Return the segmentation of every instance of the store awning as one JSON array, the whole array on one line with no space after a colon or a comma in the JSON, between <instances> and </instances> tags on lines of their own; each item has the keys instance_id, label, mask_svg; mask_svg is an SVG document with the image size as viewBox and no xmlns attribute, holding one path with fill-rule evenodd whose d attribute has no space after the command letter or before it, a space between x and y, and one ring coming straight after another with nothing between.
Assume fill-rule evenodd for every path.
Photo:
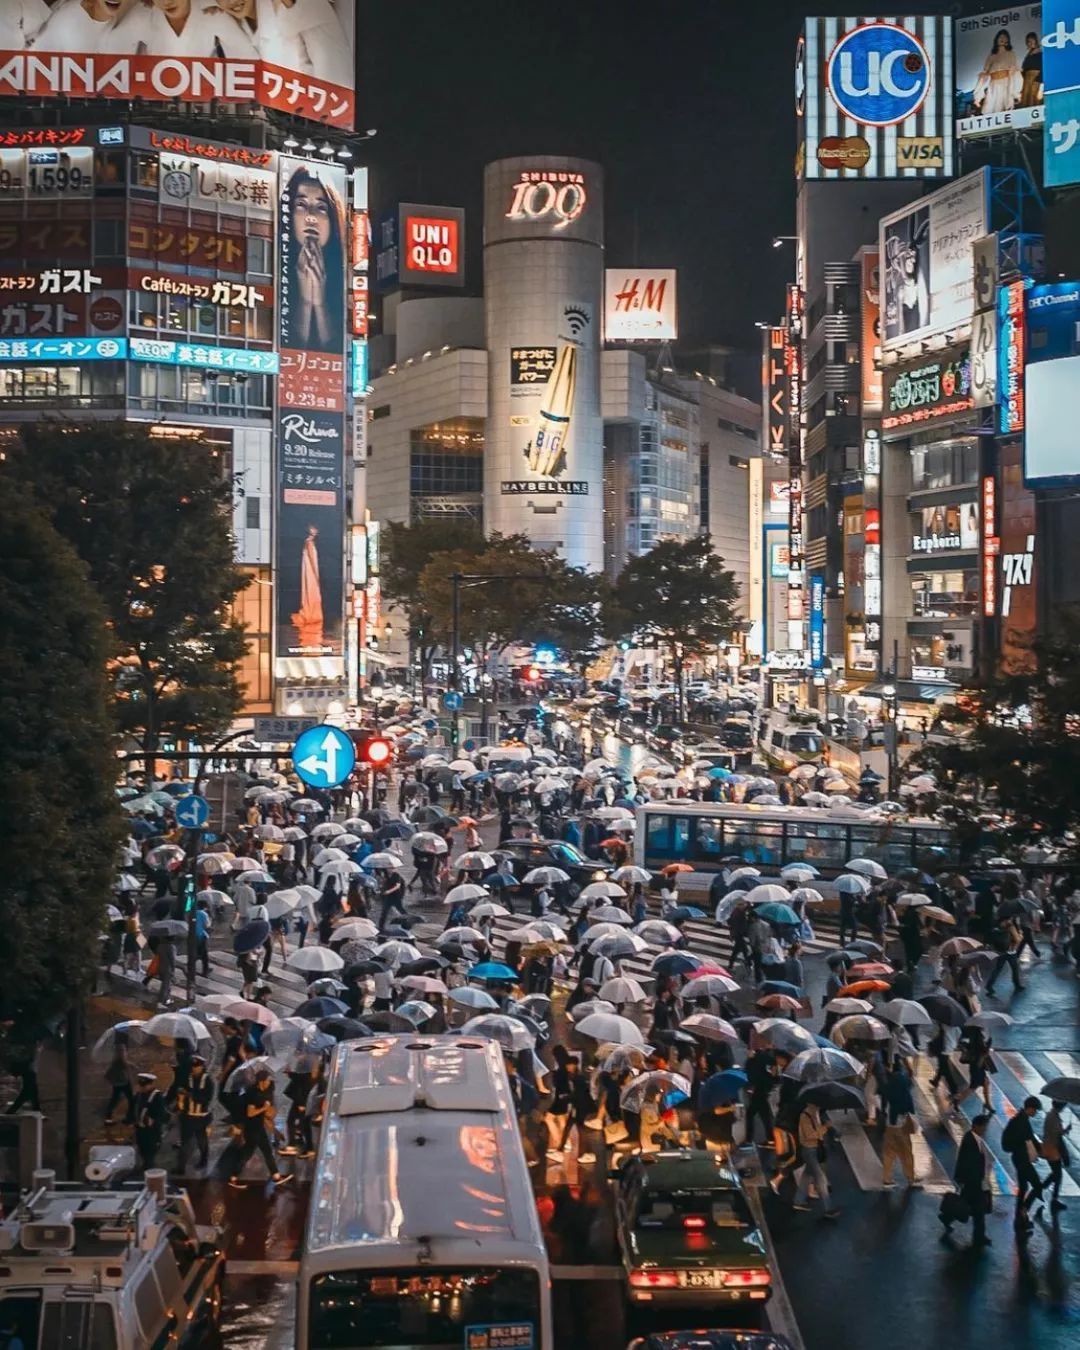
<instances>
[{"instance_id":1,"label":"store awning","mask_svg":"<svg viewBox=\"0 0 1080 1350\"><path fill-rule=\"evenodd\" d=\"M955 693L960 686L949 683L929 683L902 679L888 686L880 682L869 684L860 691L861 695L886 699L892 697L885 690L895 687L897 700L901 702L917 702L933 704Z\"/></svg>"}]
</instances>

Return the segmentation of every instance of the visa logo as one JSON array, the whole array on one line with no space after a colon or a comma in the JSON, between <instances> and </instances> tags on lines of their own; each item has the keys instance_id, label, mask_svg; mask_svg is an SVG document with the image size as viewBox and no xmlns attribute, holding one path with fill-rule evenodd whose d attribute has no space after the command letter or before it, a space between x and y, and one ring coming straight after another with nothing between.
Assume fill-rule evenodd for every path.
<instances>
[{"instance_id":1,"label":"visa logo","mask_svg":"<svg viewBox=\"0 0 1080 1350\"><path fill-rule=\"evenodd\" d=\"M929 167L944 168L944 143L941 137L897 137L897 161L900 168Z\"/></svg>"}]
</instances>

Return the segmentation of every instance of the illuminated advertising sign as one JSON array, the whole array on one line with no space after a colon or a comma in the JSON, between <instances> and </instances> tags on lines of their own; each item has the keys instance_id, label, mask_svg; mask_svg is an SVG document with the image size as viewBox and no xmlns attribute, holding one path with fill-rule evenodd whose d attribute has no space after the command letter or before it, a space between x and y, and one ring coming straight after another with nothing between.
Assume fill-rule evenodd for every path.
<instances>
[{"instance_id":1,"label":"illuminated advertising sign","mask_svg":"<svg viewBox=\"0 0 1080 1350\"><path fill-rule=\"evenodd\" d=\"M995 558L1000 554L1000 540L996 532L996 480L991 474L983 477L981 498L982 512L981 525L982 539L983 601L983 612L985 617L993 617L996 609L996 579Z\"/></svg>"},{"instance_id":2,"label":"illuminated advertising sign","mask_svg":"<svg viewBox=\"0 0 1080 1350\"><path fill-rule=\"evenodd\" d=\"M234 221L237 233L227 232L189 223L179 224L158 216L156 209L133 203L128 228L128 257L181 267L242 274L247 272L247 242L241 221Z\"/></svg>"},{"instance_id":3,"label":"illuminated advertising sign","mask_svg":"<svg viewBox=\"0 0 1080 1350\"><path fill-rule=\"evenodd\" d=\"M585 175L577 172L564 172L539 169L522 171L513 188L506 215L506 220L542 224L555 231L564 230L585 211L588 199Z\"/></svg>"},{"instance_id":4,"label":"illuminated advertising sign","mask_svg":"<svg viewBox=\"0 0 1080 1350\"><path fill-rule=\"evenodd\" d=\"M501 494L586 495L589 491L589 481L575 479L571 472L579 342L586 338L593 319L588 305L574 303L564 307L562 331L557 345L510 349L509 375L513 438L523 472L520 478L501 481Z\"/></svg>"},{"instance_id":5,"label":"illuminated advertising sign","mask_svg":"<svg viewBox=\"0 0 1080 1350\"><path fill-rule=\"evenodd\" d=\"M772 543L770 547L770 577L775 580L787 581L790 569L790 551L787 543Z\"/></svg>"},{"instance_id":6,"label":"illuminated advertising sign","mask_svg":"<svg viewBox=\"0 0 1080 1350\"><path fill-rule=\"evenodd\" d=\"M74 198L91 198L94 191L94 149L89 146L76 148L0 149L0 201L70 200Z\"/></svg>"},{"instance_id":7,"label":"illuminated advertising sign","mask_svg":"<svg viewBox=\"0 0 1080 1350\"><path fill-rule=\"evenodd\" d=\"M804 553L802 480L802 386L804 326L804 295L799 285L789 285L787 289L785 365L788 400L788 434L789 508L788 538L790 553L790 564L788 588L788 616L790 621L801 621L804 616L803 583Z\"/></svg>"},{"instance_id":8,"label":"illuminated advertising sign","mask_svg":"<svg viewBox=\"0 0 1080 1350\"><path fill-rule=\"evenodd\" d=\"M604 339L609 342L654 341L673 341L678 337L676 277L675 269L609 269L605 273Z\"/></svg>"},{"instance_id":9,"label":"illuminated advertising sign","mask_svg":"<svg viewBox=\"0 0 1080 1350\"><path fill-rule=\"evenodd\" d=\"M1041 126L1043 119L1043 67L1041 3L1024 3L955 21L955 94L958 137L964 139L997 135Z\"/></svg>"},{"instance_id":10,"label":"illuminated advertising sign","mask_svg":"<svg viewBox=\"0 0 1080 1350\"><path fill-rule=\"evenodd\" d=\"M888 373L885 382L885 410L881 425L885 431L914 427L943 418L956 416L973 408L970 352L965 348L951 356L924 363L914 369Z\"/></svg>"},{"instance_id":11,"label":"illuminated advertising sign","mask_svg":"<svg viewBox=\"0 0 1080 1350\"><path fill-rule=\"evenodd\" d=\"M458 208L420 207L409 204L402 204L399 237L401 250L400 263L400 276L403 284L461 286L464 281L464 211Z\"/></svg>"},{"instance_id":12,"label":"illuminated advertising sign","mask_svg":"<svg viewBox=\"0 0 1080 1350\"><path fill-rule=\"evenodd\" d=\"M786 459L789 432L787 371L785 361L787 334L785 326L776 326L764 330L763 391L764 406L763 415L763 441L766 453L775 459ZM786 484L785 494L781 510L787 512ZM770 510L778 509L770 504Z\"/></svg>"},{"instance_id":13,"label":"illuminated advertising sign","mask_svg":"<svg viewBox=\"0 0 1080 1350\"><path fill-rule=\"evenodd\" d=\"M912 535L912 552L917 553L934 553L953 550L973 551L979 547L979 510L974 500L968 502L923 507L913 513L921 523L920 531Z\"/></svg>"},{"instance_id":14,"label":"illuminated advertising sign","mask_svg":"<svg viewBox=\"0 0 1080 1350\"><path fill-rule=\"evenodd\" d=\"M365 397L369 382L369 354L367 341L363 339L355 339L352 343L352 376L351 381L352 395L356 400Z\"/></svg>"},{"instance_id":15,"label":"illuminated advertising sign","mask_svg":"<svg viewBox=\"0 0 1080 1350\"><path fill-rule=\"evenodd\" d=\"M269 169L239 165L228 161L193 158L184 155L162 152L159 157L158 181L159 203L163 206L175 206L207 210L267 220L272 218L276 175Z\"/></svg>"},{"instance_id":16,"label":"illuminated advertising sign","mask_svg":"<svg viewBox=\"0 0 1080 1350\"><path fill-rule=\"evenodd\" d=\"M796 106L802 141L799 157L800 172L808 179L949 177L953 174L952 21L933 17L913 17L900 22L857 18L807 18L797 55Z\"/></svg>"},{"instance_id":17,"label":"illuminated advertising sign","mask_svg":"<svg viewBox=\"0 0 1080 1350\"><path fill-rule=\"evenodd\" d=\"M1001 663L1007 671L1030 670L1032 663L1030 643L1038 629L1038 613L1036 589L1036 497L1023 485L1023 451L1018 441L1001 445L999 455L1000 489L998 500L998 533L1000 537L1000 554L999 611L1002 619L1000 647Z\"/></svg>"},{"instance_id":18,"label":"illuminated advertising sign","mask_svg":"<svg viewBox=\"0 0 1080 1350\"><path fill-rule=\"evenodd\" d=\"M350 219L350 297L349 301L350 319L350 330L355 338L366 339L369 329L369 217L365 209L354 209ZM366 341L363 345L366 354Z\"/></svg>"},{"instance_id":19,"label":"illuminated advertising sign","mask_svg":"<svg viewBox=\"0 0 1080 1350\"><path fill-rule=\"evenodd\" d=\"M770 481L767 511L771 514L787 516L789 510L790 488L790 482L786 479Z\"/></svg>"},{"instance_id":20,"label":"illuminated advertising sign","mask_svg":"<svg viewBox=\"0 0 1080 1350\"><path fill-rule=\"evenodd\" d=\"M232 347L211 346L203 344L131 336L128 343L129 355L133 360L216 370L252 373L277 374L279 369L279 357L275 351L261 351Z\"/></svg>"},{"instance_id":21,"label":"illuminated advertising sign","mask_svg":"<svg viewBox=\"0 0 1080 1350\"><path fill-rule=\"evenodd\" d=\"M825 630L824 599L825 579L821 573L813 573L809 580L809 597L810 601L809 624L810 665L813 670L823 669L825 654L824 650Z\"/></svg>"},{"instance_id":22,"label":"illuminated advertising sign","mask_svg":"<svg viewBox=\"0 0 1080 1350\"><path fill-rule=\"evenodd\" d=\"M346 376L345 359L346 224L344 206L346 180L344 167L283 157L278 162L278 336L281 364L276 415L277 497L275 540L275 647L279 673L289 673L288 658L305 657L343 659L345 535L344 422Z\"/></svg>"},{"instance_id":23,"label":"illuminated advertising sign","mask_svg":"<svg viewBox=\"0 0 1080 1350\"><path fill-rule=\"evenodd\" d=\"M1080 3L1076 0L1044 0L1042 11L1043 82L1046 93L1051 94L1080 88Z\"/></svg>"},{"instance_id":24,"label":"illuminated advertising sign","mask_svg":"<svg viewBox=\"0 0 1080 1350\"><path fill-rule=\"evenodd\" d=\"M987 233L989 204L989 170L980 170L881 219L879 230L879 250L882 262L882 338L885 351L895 350L924 337L970 324L974 310L973 242Z\"/></svg>"},{"instance_id":25,"label":"illuminated advertising sign","mask_svg":"<svg viewBox=\"0 0 1080 1350\"><path fill-rule=\"evenodd\" d=\"M191 299L203 304L230 309L260 309L273 304L273 287L269 285L257 285L241 282L207 280L163 272L128 269L128 289L149 294L163 294Z\"/></svg>"},{"instance_id":26,"label":"illuminated advertising sign","mask_svg":"<svg viewBox=\"0 0 1080 1350\"><path fill-rule=\"evenodd\" d=\"M861 342L860 355L862 412L867 413L879 413L882 407L883 387L881 368L880 285L879 253L876 249L864 251L861 261Z\"/></svg>"},{"instance_id":27,"label":"illuminated advertising sign","mask_svg":"<svg viewBox=\"0 0 1080 1350\"><path fill-rule=\"evenodd\" d=\"M1047 487L1060 486L1080 481L1080 441L1076 432L1080 424L1080 355L1028 363L1025 381L1025 482L1032 486Z\"/></svg>"},{"instance_id":28,"label":"illuminated advertising sign","mask_svg":"<svg viewBox=\"0 0 1080 1350\"><path fill-rule=\"evenodd\" d=\"M144 5L135 0L54 0L49 9L42 3L22 5L22 22L4 21L0 31L0 97L138 101L145 100L258 105L330 125L352 129L354 108L353 6L345 0L322 0L270 6L227 0L220 6L204 6L189 0Z\"/></svg>"},{"instance_id":29,"label":"illuminated advertising sign","mask_svg":"<svg viewBox=\"0 0 1080 1350\"><path fill-rule=\"evenodd\" d=\"M0 339L0 362L8 363L45 361L74 362L124 359L127 354L127 341L121 338L65 337L61 338L15 339Z\"/></svg>"},{"instance_id":30,"label":"illuminated advertising sign","mask_svg":"<svg viewBox=\"0 0 1080 1350\"><path fill-rule=\"evenodd\" d=\"M587 161L556 156L534 156L495 161L485 167L484 245L514 239L565 239L601 244L603 239L602 173L599 166Z\"/></svg>"},{"instance_id":31,"label":"illuminated advertising sign","mask_svg":"<svg viewBox=\"0 0 1080 1350\"><path fill-rule=\"evenodd\" d=\"M1025 369L1025 282L1021 279L1002 287L999 293L1000 364L1000 432L1004 435L1019 433L1024 429L1025 421L1024 373Z\"/></svg>"}]
</instances>

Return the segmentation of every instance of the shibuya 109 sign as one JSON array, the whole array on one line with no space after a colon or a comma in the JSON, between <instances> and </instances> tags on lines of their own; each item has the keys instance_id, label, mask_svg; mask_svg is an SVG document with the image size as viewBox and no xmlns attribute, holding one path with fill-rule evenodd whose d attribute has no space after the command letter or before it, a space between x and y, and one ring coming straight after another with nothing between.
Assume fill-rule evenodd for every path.
<instances>
[{"instance_id":1,"label":"shibuya 109 sign","mask_svg":"<svg viewBox=\"0 0 1080 1350\"><path fill-rule=\"evenodd\" d=\"M514 184L506 218L512 221L528 221L548 225L554 231L563 231L583 213L588 201L587 188L584 175L577 172L539 170L523 171L518 181Z\"/></svg>"}]
</instances>

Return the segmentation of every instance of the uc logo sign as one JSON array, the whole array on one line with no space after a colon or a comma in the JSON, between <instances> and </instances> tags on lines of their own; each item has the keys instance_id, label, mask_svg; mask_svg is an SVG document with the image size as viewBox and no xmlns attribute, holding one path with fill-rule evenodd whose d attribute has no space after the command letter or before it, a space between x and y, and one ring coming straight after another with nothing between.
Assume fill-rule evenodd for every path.
<instances>
[{"instance_id":1,"label":"uc logo sign","mask_svg":"<svg viewBox=\"0 0 1080 1350\"><path fill-rule=\"evenodd\" d=\"M919 111L931 90L931 70L929 58L922 42L904 29L888 23L872 23L855 29L840 38L828 59L826 77L831 96L842 113L860 124L883 127L898 123Z\"/></svg>"}]
</instances>

